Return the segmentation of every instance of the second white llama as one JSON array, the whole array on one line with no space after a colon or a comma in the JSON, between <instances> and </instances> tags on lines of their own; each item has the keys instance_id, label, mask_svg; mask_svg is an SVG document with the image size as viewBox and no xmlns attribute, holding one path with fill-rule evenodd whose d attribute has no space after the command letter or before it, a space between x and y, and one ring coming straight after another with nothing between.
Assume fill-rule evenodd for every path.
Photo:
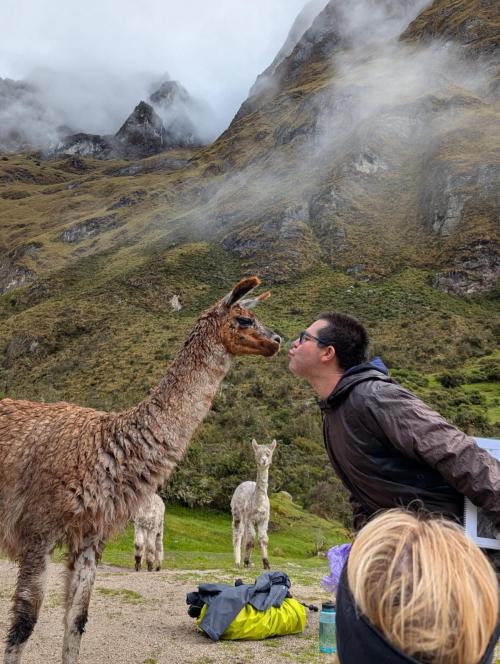
<instances>
[{"instance_id":1,"label":"second white llama","mask_svg":"<svg viewBox=\"0 0 500 664\"><path fill-rule=\"evenodd\" d=\"M251 563L251 557L256 531L264 568L270 569L268 554L268 527L270 516L270 502L267 494L268 488L268 475L274 450L276 446L276 439L269 445L258 445L254 438L252 442L257 468L257 476L256 481L246 481L240 484L235 490L231 501L233 544L235 566L239 568L241 564L241 547L243 542L244 550L244 567L249 567Z\"/></svg>"}]
</instances>

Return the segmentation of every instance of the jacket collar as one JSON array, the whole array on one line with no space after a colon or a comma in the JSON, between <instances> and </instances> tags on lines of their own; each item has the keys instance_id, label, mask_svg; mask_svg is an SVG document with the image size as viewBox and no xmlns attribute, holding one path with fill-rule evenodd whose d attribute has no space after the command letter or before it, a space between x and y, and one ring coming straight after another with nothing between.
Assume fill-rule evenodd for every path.
<instances>
[{"instance_id":1,"label":"jacket collar","mask_svg":"<svg viewBox=\"0 0 500 664\"><path fill-rule=\"evenodd\" d=\"M375 357L369 362L354 366L344 372L336 386L327 398L318 401L319 407L323 410L327 409L342 395L348 392L355 385L368 379L377 379L390 381L391 380L388 376L388 369L379 357Z\"/></svg>"}]
</instances>

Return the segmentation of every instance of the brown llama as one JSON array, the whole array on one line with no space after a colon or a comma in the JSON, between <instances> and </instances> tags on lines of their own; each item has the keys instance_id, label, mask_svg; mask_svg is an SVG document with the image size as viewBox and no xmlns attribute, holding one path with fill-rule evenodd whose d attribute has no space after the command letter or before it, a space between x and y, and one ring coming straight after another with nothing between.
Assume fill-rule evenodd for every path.
<instances>
[{"instance_id":1,"label":"brown llama","mask_svg":"<svg viewBox=\"0 0 500 664\"><path fill-rule=\"evenodd\" d=\"M241 280L228 295L201 315L176 358L157 387L137 406L119 413L103 412L66 403L45 404L7 399L0 401L0 547L20 566L13 600L11 625L7 635L4 664L19 664L24 646L36 623L43 598L47 564L51 553L58 544L66 543L68 549L65 624L62 658L63 664L73 664L77 661L98 561L108 538L124 527L142 502L167 479L184 456L190 439L210 409L213 398L230 367L232 355L273 356L279 349L281 338L259 322L250 309L270 294L265 293L255 299L242 301L242 297L259 284L259 279L254 276Z\"/></svg>"}]
</instances>

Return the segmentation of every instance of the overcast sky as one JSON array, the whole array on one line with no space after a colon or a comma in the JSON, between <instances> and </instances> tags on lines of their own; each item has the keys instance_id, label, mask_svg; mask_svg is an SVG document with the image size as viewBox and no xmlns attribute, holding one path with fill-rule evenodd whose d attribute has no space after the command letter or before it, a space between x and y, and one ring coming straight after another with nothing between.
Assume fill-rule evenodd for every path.
<instances>
[{"instance_id":1,"label":"overcast sky","mask_svg":"<svg viewBox=\"0 0 500 664\"><path fill-rule=\"evenodd\" d=\"M0 78L43 80L53 91L54 97L67 96L73 80L76 104L90 103L87 97L100 96L104 103L117 95L126 95L128 105L141 91L141 80L150 81L168 72L170 78L178 80L194 95L203 98L212 106L220 120L221 130L230 122L257 76L272 60L282 45L295 18L307 0L149 0L10 0L0 0ZM65 72L65 83L60 86L52 81L52 71ZM94 124L99 123L99 112L94 116L89 107L89 117ZM86 129L98 131L97 125ZM101 131L111 130L102 126Z\"/></svg>"}]
</instances>

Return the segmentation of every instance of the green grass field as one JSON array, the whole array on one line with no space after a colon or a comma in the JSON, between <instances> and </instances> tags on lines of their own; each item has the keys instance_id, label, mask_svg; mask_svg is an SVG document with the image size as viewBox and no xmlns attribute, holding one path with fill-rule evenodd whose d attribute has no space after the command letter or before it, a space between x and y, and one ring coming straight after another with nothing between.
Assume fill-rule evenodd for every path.
<instances>
[{"instance_id":1,"label":"green grass field","mask_svg":"<svg viewBox=\"0 0 500 664\"><path fill-rule=\"evenodd\" d=\"M349 533L339 524L311 514L294 504L283 493L272 495L272 516L269 531L269 555L273 568L294 569L294 579L298 576L303 583L317 583L319 574L328 573L326 560L323 554L332 546L349 540ZM168 569L191 570L212 570L233 571L230 514L197 508L190 508L169 504L166 509L164 543L165 554L164 567ZM125 567L134 567L133 526L129 525L121 534L107 544L103 557L104 563ZM259 570L261 566L259 552L257 548L253 554L254 569Z\"/></svg>"}]
</instances>

